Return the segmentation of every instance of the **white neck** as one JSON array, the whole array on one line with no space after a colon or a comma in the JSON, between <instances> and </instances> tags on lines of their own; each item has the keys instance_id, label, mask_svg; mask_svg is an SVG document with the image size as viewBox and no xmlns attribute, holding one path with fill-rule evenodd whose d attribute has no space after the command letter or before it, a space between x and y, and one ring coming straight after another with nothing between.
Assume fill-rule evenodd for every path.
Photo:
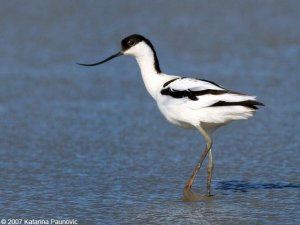
<instances>
[{"instance_id":1,"label":"white neck","mask_svg":"<svg viewBox=\"0 0 300 225\"><path fill-rule=\"evenodd\" d=\"M139 65L144 83L147 90L154 99L155 99L156 94L159 87L160 81L161 80L160 77L162 75L155 70L154 62L155 64L153 53L151 54L149 54L136 57L136 59Z\"/></svg>"},{"instance_id":2,"label":"white neck","mask_svg":"<svg viewBox=\"0 0 300 225\"><path fill-rule=\"evenodd\" d=\"M155 100L157 95L162 87L162 86L168 78L169 76L166 75L157 71L155 67L155 56L153 51L150 46L148 46L145 42L141 42L126 51L124 54L129 55L131 55L135 57L139 65L141 72L142 77L147 90L151 96L152 96Z\"/></svg>"}]
</instances>

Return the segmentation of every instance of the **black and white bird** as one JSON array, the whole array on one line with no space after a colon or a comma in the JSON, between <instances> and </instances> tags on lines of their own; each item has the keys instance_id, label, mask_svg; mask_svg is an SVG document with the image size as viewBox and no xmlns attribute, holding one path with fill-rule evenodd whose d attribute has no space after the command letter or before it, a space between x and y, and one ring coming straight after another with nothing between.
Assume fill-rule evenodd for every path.
<instances>
[{"instance_id":1,"label":"black and white bird","mask_svg":"<svg viewBox=\"0 0 300 225\"><path fill-rule=\"evenodd\" d=\"M208 173L207 184L207 195L211 196L211 181L213 169L212 147L212 143L211 133L217 128L236 120L240 120L247 119L253 115L258 108L256 107L265 105L255 99L257 97L231 91L213 82L207 80L201 79L188 78L175 75L168 75L162 72L160 68L156 52L150 41L141 35L134 34L127 37L121 41L121 51L100 62L89 64L78 63L79 65L88 66L95 66L106 62L116 57L123 55L130 55L135 57L140 68L142 77L146 88L149 93L156 102L159 109L168 121L180 127L197 129L202 135L206 142L206 146L199 161L196 165L190 178L184 188L184 195L187 200L193 200L197 197L191 190L192 185L199 170L203 162L207 155L209 160L207 169Z\"/></svg>"}]
</instances>

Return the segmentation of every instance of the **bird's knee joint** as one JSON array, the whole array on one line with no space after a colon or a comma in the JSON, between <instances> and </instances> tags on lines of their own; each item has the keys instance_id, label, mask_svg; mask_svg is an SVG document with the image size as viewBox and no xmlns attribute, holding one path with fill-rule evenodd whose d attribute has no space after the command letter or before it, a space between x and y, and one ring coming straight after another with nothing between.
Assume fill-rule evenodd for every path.
<instances>
[{"instance_id":1,"label":"bird's knee joint","mask_svg":"<svg viewBox=\"0 0 300 225\"><path fill-rule=\"evenodd\" d=\"M215 164L212 163L208 164L207 169L209 172L213 170L214 166L214 165Z\"/></svg>"},{"instance_id":2,"label":"bird's knee joint","mask_svg":"<svg viewBox=\"0 0 300 225\"><path fill-rule=\"evenodd\" d=\"M213 143L212 140L208 140L207 142L207 146L205 146L209 149L211 149Z\"/></svg>"}]
</instances>

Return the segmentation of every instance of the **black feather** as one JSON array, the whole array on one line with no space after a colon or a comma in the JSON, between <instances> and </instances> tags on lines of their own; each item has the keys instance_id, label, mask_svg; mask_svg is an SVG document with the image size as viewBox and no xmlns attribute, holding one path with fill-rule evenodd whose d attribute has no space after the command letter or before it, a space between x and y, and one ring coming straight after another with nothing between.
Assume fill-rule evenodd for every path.
<instances>
[{"instance_id":1,"label":"black feather","mask_svg":"<svg viewBox=\"0 0 300 225\"><path fill-rule=\"evenodd\" d=\"M260 102L253 100L247 100L245 101L233 102L219 101L215 103L214 104L209 106L210 107L227 106L242 106L247 107L253 109L258 109L257 105L264 106L264 104Z\"/></svg>"}]
</instances>

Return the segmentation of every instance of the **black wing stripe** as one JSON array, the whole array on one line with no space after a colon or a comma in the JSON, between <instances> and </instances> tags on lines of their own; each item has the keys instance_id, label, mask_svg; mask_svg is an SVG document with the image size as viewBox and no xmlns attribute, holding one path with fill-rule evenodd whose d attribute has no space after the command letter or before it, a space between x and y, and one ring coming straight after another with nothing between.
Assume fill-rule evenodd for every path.
<instances>
[{"instance_id":1,"label":"black wing stripe","mask_svg":"<svg viewBox=\"0 0 300 225\"><path fill-rule=\"evenodd\" d=\"M162 89L161 92L162 95L168 95L174 98L183 98L187 97L191 100L195 101L198 100L197 96L208 95L208 94L215 95L219 95L227 93L231 93L227 90L217 90L209 89L198 91L184 90L183 91L173 90L169 88L165 88L167 89Z\"/></svg>"},{"instance_id":2,"label":"black wing stripe","mask_svg":"<svg viewBox=\"0 0 300 225\"><path fill-rule=\"evenodd\" d=\"M247 101L233 102L219 101L215 103L214 104L209 106L210 107L227 106L242 106L247 107L253 109L258 109L258 107L256 105L264 106L264 104L260 102L252 100L245 100Z\"/></svg>"},{"instance_id":3,"label":"black wing stripe","mask_svg":"<svg viewBox=\"0 0 300 225\"><path fill-rule=\"evenodd\" d=\"M214 82L208 80L202 79L197 78L197 80L198 80L202 81L207 82L220 88L224 88L223 87Z\"/></svg>"},{"instance_id":4,"label":"black wing stripe","mask_svg":"<svg viewBox=\"0 0 300 225\"><path fill-rule=\"evenodd\" d=\"M205 89L207 90L196 91L192 91L193 94L197 96L205 95L209 94L214 95L219 95L227 93L231 93L227 90L219 90L209 89Z\"/></svg>"},{"instance_id":5,"label":"black wing stripe","mask_svg":"<svg viewBox=\"0 0 300 225\"><path fill-rule=\"evenodd\" d=\"M169 88L165 88L167 89L162 89L161 92L162 95L166 95L170 96L174 98L183 98L187 97L192 100L198 100L198 98L189 91L187 90L182 91L172 90Z\"/></svg>"},{"instance_id":6,"label":"black wing stripe","mask_svg":"<svg viewBox=\"0 0 300 225\"><path fill-rule=\"evenodd\" d=\"M163 87L165 87L176 80L180 78L174 78L176 79L172 79L170 80L165 83L164 83Z\"/></svg>"}]
</instances>

